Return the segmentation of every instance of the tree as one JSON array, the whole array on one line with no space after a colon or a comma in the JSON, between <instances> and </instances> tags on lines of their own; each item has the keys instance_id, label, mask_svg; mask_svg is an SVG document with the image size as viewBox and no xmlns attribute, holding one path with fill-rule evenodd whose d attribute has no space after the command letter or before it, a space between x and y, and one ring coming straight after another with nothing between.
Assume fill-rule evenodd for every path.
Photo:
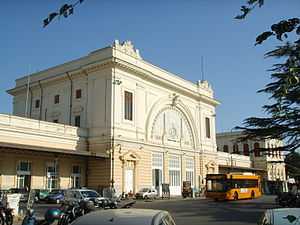
<instances>
[{"instance_id":1,"label":"tree","mask_svg":"<svg viewBox=\"0 0 300 225\"><path fill-rule=\"evenodd\" d=\"M268 71L271 72L271 82L267 84L264 88L258 91L258 93L266 93L270 95L271 103L263 106L263 108L266 113L267 117L251 117L244 120L243 125L235 128L243 131L244 137L239 140L243 141L249 139L263 140L266 139L281 139L285 141L284 147L280 147L276 150L293 152L300 147L300 61L300 18L290 18L271 25L270 29L257 36L255 45L261 44L269 38L274 37L281 43L274 50L270 51L265 54L266 57L272 57L282 61L279 63L273 65L273 67ZM242 14L235 17L237 19L243 19L257 6L262 7L264 4L264 0L248 0L246 4L241 7ZM285 41L291 33L295 34L296 38L293 42L289 42ZM268 149L263 150L268 151Z\"/></svg>"},{"instance_id":2,"label":"tree","mask_svg":"<svg viewBox=\"0 0 300 225\"><path fill-rule=\"evenodd\" d=\"M292 152L294 153L290 153L286 156L285 161L286 165L287 173L289 176L294 178L298 181L300 181L300 154L296 152Z\"/></svg>"},{"instance_id":3,"label":"tree","mask_svg":"<svg viewBox=\"0 0 300 225\"><path fill-rule=\"evenodd\" d=\"M78 5L82 3L83 3L84 0L79 0L72 4L65 4L60 7L58 11L53 12L49 13L48 17L43 20L43 26L44 28L50 24L56 18L60 18L62 15L65 18L70 17L68 16L73 15L74 11L74 8Z\"/></svg>"}]
</instances>

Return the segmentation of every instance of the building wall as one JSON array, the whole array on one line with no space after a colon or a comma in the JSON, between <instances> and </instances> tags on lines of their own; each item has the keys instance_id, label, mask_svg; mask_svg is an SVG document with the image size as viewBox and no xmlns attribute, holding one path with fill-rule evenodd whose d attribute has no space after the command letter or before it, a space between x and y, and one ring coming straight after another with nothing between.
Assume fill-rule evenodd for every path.
<instances>
[{"instance_id":1,"label":"building wall","mask_svg":"<svg viewBox=\"0 0 300 225\"><path fill-rule=\"evenodd\" d=\"M283 145L282 141L278 140L270 139L262 141L251 141L249 140L246 142L237 142L237 138L241 137L241 132L227 132L223 133L217 134L217 141L218 151L222 152L224 150L224 146L227 145L229 149L229 153L234 157L238 159L239 155L233 153L233 146L237 144L240 154L243 154L243 145L246 143L249 145L250 156L247 156L251 162L251 163L254 168L258 168L266 171L264 174L264 178L269 181L274 181L278 179L281 181L286 181L286 174L285 170L284 157L283 153L278 151L272 150ZM271 150L269 151L261 152L259 156L255 156L254 152L255 146L254 148L255 143L258 143L260 148L266 148Z\"/></svg>"},{"instance_id":2,"label":"building wall","mask_svg":"<svg viewBox=\"0 0 300 225\"><path fill-rule=\"evenodd\" d=\"M17 166L20 161L29 161L31 164L31 188L36 189L46 189L46 181L47 177L46 170L46 166L47 162L53 162L56 158L59 172L58 176L59 178L59 186L56 188L66 189L72 187L71 179L72 171L72 166L76 165L80 166L81 170L81 186L86 186L86 177L85 173L86 169L86 163L85 159L80 157L60 156L55 157L48 154L36 153L30 153L18 150L14 150L6 149L4 153L2 148L1 153L1 163L0 170L1 178L0 189L17 188Z\"/></svg>"},{"instance_id":3,"label":"building wall","mask_svg":"<svg viewBox=\"0 0 300 225\"><path fill-rule=\"evenodd\" d=\"M195 166L194 174L195 186L204 185L206 173L218 173L215 131L215 108L218 104L213 95L213 90L207 81L200 81L195 84L145 61L141 57L139 53L130 42L114 42L113 46L97 50L82 58L32 75L30 79L30 112L26 115L51 122L55 120L60 123L74 125L74 119L77 114L81 116L81 127L87 128L87 143L86 150L92 154L96 154L107 159L88 159L88 185L95 188L101 185L107 185L110 181L111 171L110 152L115 152L113 174L116 186L124 192L125 183L124 166L130 167L134 166L135 179L133 192L144 186L152 185L152 161L151 156L153 152L163 152L163 182L169 183L169 155L177 155L180 159L180 185L186 177L184 157L193 157ZM17 79L15 88L9 91L14 97L14 114L24 116L26 107L24 103L26 94L27 77ZM124 92L129 90L133 95L133 121L126 120L124 116L125 100ZM82 99L75 98L76 89L82 89ZM60 100L59 104L54 104L54 96L59 94ZM39 98L41 102L40 107L35 108L35 102ZM115 151L116 146L120 148L120 152ZM207 135L208 128L207 123L209 123L209 135ZM128 157L125 161L119 157Z\"/></svg>"}]
</instances>

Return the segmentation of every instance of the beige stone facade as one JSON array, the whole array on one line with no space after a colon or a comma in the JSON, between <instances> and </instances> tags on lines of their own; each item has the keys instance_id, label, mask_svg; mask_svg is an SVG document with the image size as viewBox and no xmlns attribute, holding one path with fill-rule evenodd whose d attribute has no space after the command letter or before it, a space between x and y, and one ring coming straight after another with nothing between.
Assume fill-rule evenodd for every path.
<instances>
[{"instance_id":1,"label":"beige stone facade","mask_svg":"<svg viewBox=\"0 0 300 225\"><path fill-rule=\"evenodd\" d=\"M222 133L218 133L217 138L218 154L221 155L223 154L230 155L231 158L235 158L239 159L243 158L248 159L250 165L241 164L237 165L246 168L251 168L256 169L256 173L260 174L264 180L266 189L270 192L276 188L275 186L279 183L285 190L287 181L286 176L284 158L284 154L276 150L276 148L282 146L283 142L280 140L269 139L261 141L249 140L245 142L238 142L238 138L242 137L241 132L226 132ZM235 160L231 161L226 165L233 166L238 166L235 164ZM270 149L270 151L262 151L258 150L259 148L264 149ZM221 167L227 164L219 163Z\"/></svg>"},{"instance_id":2,"label":"beige stone facade","mask_svg":"<svg viewBox=\"0 0 300 225\"><path fill-rule=\"evenodd\" d=\"M138 50L128 41L122 43L115 41L112 46L97 50L79 59L30 75L16 80L16 86L7 92L13 96L13 119L28 117L32 119L24 119L31 126L45 123L55 131L61 129L71 129L73 133L70 138L65 130L59 137L46 137L45 141L30 142L26 146L37 151L57 152L72 157L82 157L85 175L83 183L87 186L95 189L113 184L118 192L135 192L143 187L155 187L160 191L162 183L170 183L171 195L180 195L183 180L190 180L195 188L205 185L205 174L218 172L218 160L215 129L215 108L219 103L214 99L213 90L206 80L193 83L143 60ZM59 154L57 162L61 173L68 177L72 162L64 161L64 156ZM60 178L60 188L68 187L68 179ZM34 127L30 127L22 133L25 142L28 135ZM33 138L39 139L39 133L34 133ZM24 148L23 144L19 142L18 149ZM4 140L3 145L8 144ZM27 84L29 79L29 88Z\"/></svg>"}]
</instances>

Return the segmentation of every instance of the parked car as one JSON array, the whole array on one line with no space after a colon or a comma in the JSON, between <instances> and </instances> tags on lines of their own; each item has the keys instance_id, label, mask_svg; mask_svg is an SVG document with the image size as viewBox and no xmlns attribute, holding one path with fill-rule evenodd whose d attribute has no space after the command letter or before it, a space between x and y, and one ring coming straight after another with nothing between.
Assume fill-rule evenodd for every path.
<instances>
[{"instance_id":1,"label":"parked car","mask_svg":"<svg viewBox=\"0 0 300 225\"><path fill-rule=\"evenodd\" d=\"M83 216L74 221L71 225L99 225L97 224L106 225L146 225L176 225L173 218L167 211L147 209L115 209L111 210L102 210L93 212Z\"/></svg>"},{"instance_id":2,"label":"parked car","mask_svg":"<svg viewBox=\"0 0 300 225\"><path fill-rule=\"evenodd\" d=\"M156 189L152 188L142 188L140 191L135 194L135 197L138 199L151 199L156 198L158 194Z\"/></svg>"},{"instance_id":3,"label":"parked car","mask_svg":"<svg viewBox=\"0 0 300 225\"><path fill-rule=\"evenodd\" d=\"M300 208L278 208L276 209L269 209L264 212L258 223L258 225L283 225L298 224L300 219Z\"/></svg>"},{"instance_id":4,"label":"parked car","mask_svg":"<svg viewBox=\"0 0 300 225\"><path fill-rule=\"evenodd\" d=\"M64 190L54 190L50 192L45 199L46 202L51 203L56 203L58 204L62 202L63 200L64 202L64 194L65 196Z\"/></svg>"},{"instance_id":5,"label":"parked car","mask_svg":"<svg viewBox=\"0 0 300 225\"><path fill-rule=\"evenodd\" d=\"M45 201L50 192L49 190L45 189L36 189L36 193L35 198L36 201Z\"/></svg>"},{"instance_id":6,"label":"parked car","mask_svg":"<svg viewBox=\"0 0 300 225\"><path fill-rule=\"evenodd\" d=\"M26 202L28 201L29 193L26 189L20 188L13 188L9 189L8 193L11 194L21 194L20 201L22 202Z\"/></svg>"},{"instance_id":7,"label":"parked car","mask_svg":"<svg viewBox=\"0 0 300 225\"><path fill-rule=\"evenodd\" d=\"M114 198L104 197L94 190L88 189L68 189L69 190L66 190L65 201L66 203L81 202L93 202L96 208L100 207L103 208L116 208L117 206L117 204L118 198Z\"/></svg>"}]
</instances>

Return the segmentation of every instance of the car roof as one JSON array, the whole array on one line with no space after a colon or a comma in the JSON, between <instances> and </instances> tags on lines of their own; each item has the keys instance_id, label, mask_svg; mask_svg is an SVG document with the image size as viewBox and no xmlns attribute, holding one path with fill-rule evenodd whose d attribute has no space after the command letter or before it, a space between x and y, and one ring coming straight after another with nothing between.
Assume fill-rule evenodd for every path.
<instances>
[{"instance_id":1,"label":"car roof","mask_svg":"<svg viewBox=\"0 0 300 225\"><path fill-rule=\"evenodd\" d=\"M300 208L278 208L276 209L270 209L266 211L266 214L270 214L268 215L272 218L269 219L271 219L273 224L275 225L290 224L288 220L287 216L294 216L297 218L300 213Z\"/></svg>"},{"instance_id":2,"label":"car roof","mask_svg":"<svg viewBox=\"0 0 300 225\"><path fill-rule=\"evenodd\" d=\"M140 224L147 225L152 225L155 218L160 217L167 214L167 212L161 210L143 209L139 209L133 208L135 209L122 209L100 210L86 215L77 219L72 225L99 225L97 224L106 225L142 225Z\"/></svg>"}]
</instances>

